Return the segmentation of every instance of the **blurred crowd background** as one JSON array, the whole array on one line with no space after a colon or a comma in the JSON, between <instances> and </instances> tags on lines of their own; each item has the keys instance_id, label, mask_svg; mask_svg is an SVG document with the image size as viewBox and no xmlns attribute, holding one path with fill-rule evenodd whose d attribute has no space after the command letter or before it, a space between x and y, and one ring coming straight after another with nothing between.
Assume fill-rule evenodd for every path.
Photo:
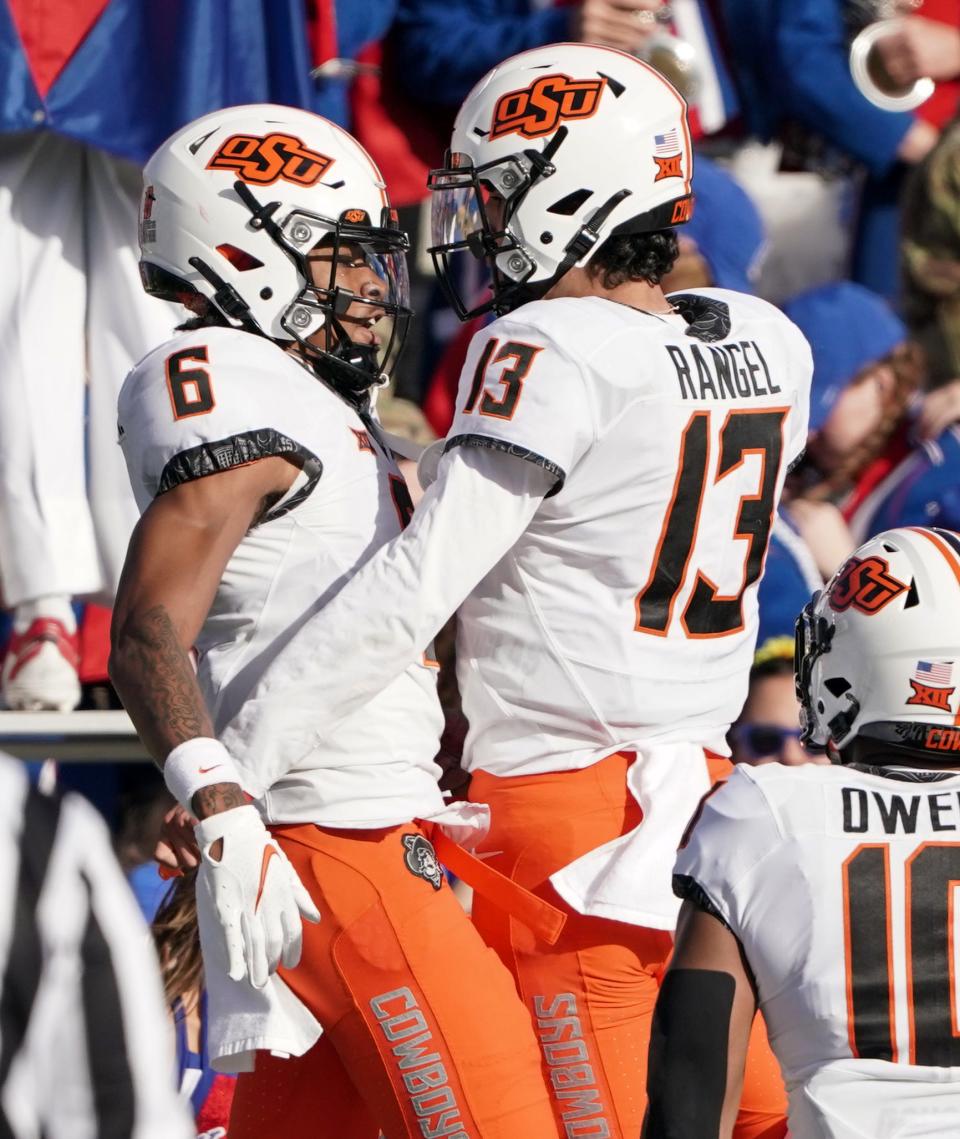
<instances>
[{"instance_id":1,"label":"blurred crowd background","mask_svg":"<svg viewBox=\"0 0 960 1139\"><path fill-rule=\"evenodd\" d=\"M697 146L694 219L680 231L681 255L666 289L714 286L755 293L784 308L813 345L815 370L808 454L790 477L761 588L761 623L751 695L731 738L738 762L802 761L790 663L794 617L813 591L866 536L896 524L960 525L960 0L351 0L0 0L0 633L4 649L1 707L11 710L118 708L107 678L109 608L136 513L116 438L115 398L128 369L145 351L167 337L182 314L140 292L137 267L138 170L167 135L198 115L236 103L273 102L308 107L351 130L378 161L411 242L414 327L398 371L378 402L387 429L424 443L447 431L461 363L475 326L461 326L443 300L430 268L426 172L440 163L457 107L478 78L507 55L554 41L590 41L644 57L679 85L690 103ZM79 765L61 770L62 782L82 788L107 817L149 917L164 890L148 860L167 801L159 777L147 766Z\"/></svg>"}]
</instances>

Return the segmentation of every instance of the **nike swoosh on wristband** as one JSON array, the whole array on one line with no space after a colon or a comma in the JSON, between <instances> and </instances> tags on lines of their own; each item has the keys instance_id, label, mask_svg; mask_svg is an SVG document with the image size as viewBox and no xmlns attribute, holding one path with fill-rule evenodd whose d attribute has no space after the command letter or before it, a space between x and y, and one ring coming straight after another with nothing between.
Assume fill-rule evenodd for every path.
<instances>
[{"instance_id":1,"label":"nike swoosh on wristband","mask_svg":"<svg viewBox=\"0 0 960 1139\"><path fill-rule=\"evenodd\" d=\"M270 860L277 854L277 850L272 846L264 849L262 861L260 877L257 895L254 908L256 913L260 903Z\"/></svg>"},{"instance_id":2,"label":"nike swoosh on wristband","mask_svg":"<svg viewBox=\"0 0 960 1139\"><path fill-rule=\"evenodd\" d=\"M198 774L205 774L211 771L222 767L221 763L207 768L202 767L198 768Z\"/></svg>"}]
</instances>

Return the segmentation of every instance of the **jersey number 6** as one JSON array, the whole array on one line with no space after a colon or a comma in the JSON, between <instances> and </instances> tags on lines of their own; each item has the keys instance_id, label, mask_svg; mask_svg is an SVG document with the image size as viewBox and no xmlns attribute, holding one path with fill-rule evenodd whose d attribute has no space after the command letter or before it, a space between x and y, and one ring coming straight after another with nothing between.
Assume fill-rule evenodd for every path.
<instances>
[{"instance_id":1,"label":"jersey number 6","mask_svg":"<svg viewBox=\"0 0 960 1139\"><path fill-rule=\"evenodd\" d=\"M215 406L210 376L206 369L184 367L185 363L199 361L208 363L208 351L206 346L196 346L173 353L166 361L166 376L174 417L178 419L209 413Z\"/></svg>"},{"instance_id":2,"label":"jersey number 6","mask_svg":"<svg viewBox=\"0 0 960 1139\"><path fill-rule=\"evenodd\" d=\"M733 537L748 542L742 582L738 591L731 597L722 596L703 568L697 568L696 582L681 617L685 634L693 639L731 635L743 629L742 599L747 588L759 579L768 545L783 450L783 426L788 408L730 411L720 430L720 451L714 483L736 473L748 453L761 456L760 484L741 496ZM671 499L660 533L649 578L636 597L636 631L661 636L667 635L676 599L686 579L696 539L707 486L711 412L701 410L693 414L682 433L679 464Z\"/></svg>"}]
</instances>

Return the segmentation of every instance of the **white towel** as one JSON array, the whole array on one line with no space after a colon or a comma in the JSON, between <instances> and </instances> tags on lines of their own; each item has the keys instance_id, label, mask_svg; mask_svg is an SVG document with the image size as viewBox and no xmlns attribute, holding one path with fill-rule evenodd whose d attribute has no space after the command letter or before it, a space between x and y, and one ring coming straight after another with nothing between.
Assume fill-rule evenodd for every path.
<instances>
[{"instance_id":1,"label":"white towel","mask_svg":"<svg viewBox=\"0 0 960 1139\"><path fill-rule=\"evenodd\" d=\"M657 929L674 930L681 902L672 893L672 872L678 846L687 825L703 796L712 786L702 745L684 744L640 745L627 775L628 788L643 810L643 821L630 832L599 847L554 873L549 880L563 899L579 913Z\"/></svg>"},{"instance_id":2,"label":"white towel","mask_svg":"<svg viewBox=\"0 0 960 1139\"><path fill-rule=\"evenodd\" d=\"M197 889L198 920L208 999L208 1045L212 1068L218 1072L233 1073L253 1071L255 1051L263 1049L284 1057L303 1055L322 1035L322 1027L313 1014L277 974L272 975L263 989L257 990L245 979L237 983L229 977L225 943L212 899L204 889ZM490 817L489 809L485 804L452 803L424 820L438 824L448 838L471 850L488 832Z\"/></svg>"}]
</instances>

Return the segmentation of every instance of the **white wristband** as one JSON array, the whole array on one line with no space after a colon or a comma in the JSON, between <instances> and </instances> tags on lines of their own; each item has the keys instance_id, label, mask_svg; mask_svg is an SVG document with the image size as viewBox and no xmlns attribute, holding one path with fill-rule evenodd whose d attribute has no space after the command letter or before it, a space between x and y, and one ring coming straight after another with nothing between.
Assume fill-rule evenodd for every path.
<instances>
[{"instance_id":1,"label":"white wristband","mask_svg":"<svg viewBox=\"0 0 960 1139\"><path fill-rule=\"evenodd\" d=\"M195 737L177 746L169 753L163 767L164 780L169 791L187 811L192 811L191 801L195 793L203 787L221 783L234 783L242 785L240 774L227 750L218 740L207 737Z\"/></svg>"}]
</instances>

